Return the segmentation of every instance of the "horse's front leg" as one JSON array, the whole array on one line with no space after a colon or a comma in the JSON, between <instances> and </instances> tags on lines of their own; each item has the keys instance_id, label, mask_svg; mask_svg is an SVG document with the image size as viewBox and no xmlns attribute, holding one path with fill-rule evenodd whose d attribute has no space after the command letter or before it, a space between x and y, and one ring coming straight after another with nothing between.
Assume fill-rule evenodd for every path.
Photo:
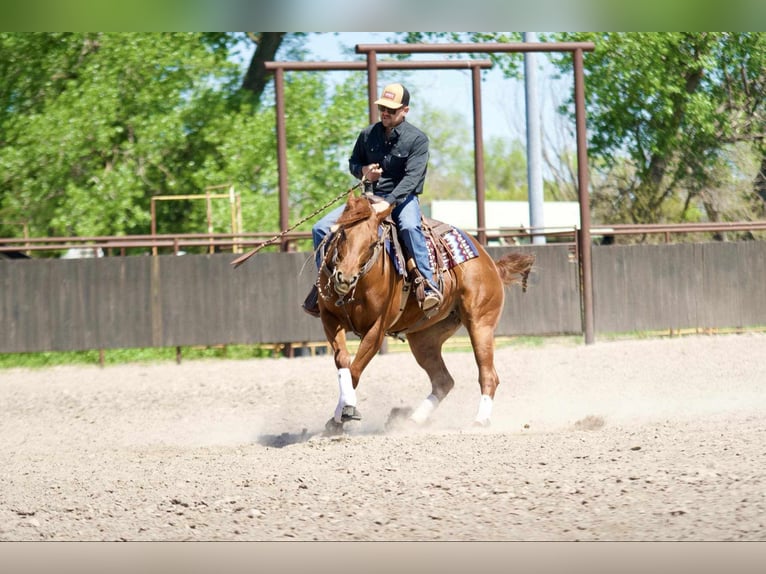
<instances>
[{"instance_id":1,"label":"horse's front leg","mask_svg":"<svg viewBox=\"0 0 766 574\"><path fill-rule=\"evenodd\" d=\"M357 408L357 402L356 389L358 385L363 371L381 347L385 333L381 321L368 330L362 338L357 352L352 360L347 348L346 333L338 321L330 320L325 322L325 329L328 340L333 348L335 364L338 370L339 399L332 419L332 423L328 422L328 428L334 424L336 430L346 422L354 420L361 420L361 414Z\"/></svg>"},{"instance_id":2,"label":"horse's front leg","mask_svg":"<svg viewBox=\"0 0 766 574\"><path fill-rule=\"evenodd\" d=\"M335 317L324 317L323 324L327 339L331 346L338 375L339 397L333 417L326 424L328 431L337 431L342 430L342 424L350 420L360 420L361 416L356 408L357 403L355 390L357 384L351 377L351 357L347 348L346 331Z\"/></svg>"},{"instance_id":3,"label":"horse's front leg","mask_svg":"<svg viewBox=\"0 0 766 574\"><path fill-rule=\"evenodd\" d=\"M379 320L369 328L363 336L353 360L350 369L354 388L356 388L364 370L381 348L385 335L385 331L383 327L383 321Z\"/></svg>"}]
</instances>

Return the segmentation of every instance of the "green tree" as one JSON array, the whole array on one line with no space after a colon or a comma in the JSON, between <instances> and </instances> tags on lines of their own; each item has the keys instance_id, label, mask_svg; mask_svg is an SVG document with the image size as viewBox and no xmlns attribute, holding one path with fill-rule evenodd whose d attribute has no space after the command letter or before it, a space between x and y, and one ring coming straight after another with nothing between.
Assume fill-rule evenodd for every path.
<instances>
[{"instance_id":1,"label":"green tree","mask_svg":"<svg viewBox=\"0 0 766 574\"><path fill-rule=\"evenodd\" d=\"M484 153L484 166L486 190L486 198L489 200L528 201L528 186L526 149L520 141L516 140L510 141L497 137L493 137L485 144Z\"/></svg>"},{"instance_id":2,"label":"green tree","mask_svg":"<svg viewBox=\"0 0 766 574\"><path fill-rule=\"evenodd\" d=\"M425 101L419 113L418 126L426 132L429 138L429 159L427 176L424 191L424 202L436 199L473 199L475 195L474 188L473 168L474 164L473 149L470 130L463 116L454 110L448 111L434 108Z\"/></svg>"},{"instance_id":3,"label":"green tree","mask_svg":"<svg viewBox=\"0 0 766 574\"><path fill-rule=\"evenodd\" d=\"M394 34L392 39L408 43L506 43L521 42L522 34L518 32L405 32ZM453 58L490 59L495 67L501 70L506 77L519 77L522 72L523 58L522 53L500 52L492 52L486 53L474 52L466 54L453 53L449 56Z\"/></svg>"},{"instance_id":4,"label":"green tree","mask_svg":"<svg viewBox=\"0 0 766 574\"><path fill-rule=\"evenodd\" d=\"M244 34L152 33L60 33L18 34L2 33L0 41L0 221L25 221L35 236L148 234L152 196L200 194L207 188L230 183L241 194L244 230L279 230L278 185L273 87L248 75L278 49L300 58L303 34L270 37L268 49L253 45L272 34L248 37ZM349 144L367 119L362 72L335 86L322 74L297 72L286 74L287 126L291 221L307 213L349 185L345 164ZM207 229L202 201L159 202L159 233L201 232ZM228 205L214 202L216 231L228 231Z\"/></svg>"},{"instance_id":5,"label":"green tree","mask_svg":"<svg viewBox=\"0 0 766 574\"><path fill-rule=\"evenodd\" d=\"M743 148L747 147L763 159L764 107L763 90L766 79L766 39L759 33L597 33L560 35L559 40L594 41L597 50L585 57L587 113L591 167L601 188L594 191L594 208L607 221L644 223L693 220L703 217L715 221L743 216L742 200L752 206L758 190L759 172L742 173ZM561 58L558 63L562 69L571 70L571 59ZM752 216L763 216L762 208Z\"/></svg>"},{"instance_id":6,"label":"green tree","mask_svg":"<svg viewBox=\"0 0 766 574\"><path fill-rule=\"evenodd\" d=\"M0 166L2 173L2 214L24 215L38 235L78 235L134 233L147 230L149 196L160 193L192 193L190 173L201 160L207 149L199 138L201 127L199 110L210 104L213 113L224 104L215 94L238 78L238 69L226 59L226 51L212 48L196 34L3 34L0 39L6 69L3 82L2 139Z\"/></svg>"},{"instance_id":7,"label":"green tree","mask_svg":"<svg viewBox=\"0 0 766 574\"><path fill-rule=\"evenodd\" d=\"M461 115L429 109L425 125L432 141L432 158L429 169L429 195L444 198L474 199L475 195L473 168L473 139ZM517 139L492 138L484 143L484 162L485 192L487 199L526 201L528 194L525 145ZM554 172L544 182L545 199L549 201L577 201L576 180L572 150L564 150L552 155L552 145L544 149L546 161ZM447 32L411 32L395 34L397 40L410 43L497 43L520 42L522 38L520 33L495 32L491 33ZM466 54L453 54L452 57L489 58L493 63L493 67L501 70L505 78L520 78L522 73L523 54L506 52L477 52ZM457 173L449 172L448 165L456 169ZM466 158L461 163L455 158Z\"/></svg>"},{"instance_id":8,"label":"green tree","mask_svg":"<svg viewBox=\"0 0 766 574\"><path fill-rule=\"evenodd\" d=\"M762 33L565 33L541 35L540 40L594 41L596 50L585 55L587 114L593 212L603 222L644 222L748 219L766 216L766 102L766 36ZM557 183L545 182L546 196L576 199L576 179L573 150L561 150L547 160ZM518 33L401 33L397 37L406 42L496 42L519 41ZM521 54L496 53L488 55L507 77L519 77ZM572 56L565 54L551 57L563 73L572 74ZM561 110L573 120L572 98Z\"/></svg>"},{"instance_id":9,"label":"green tree","mask_svg":"<svg viewBox=\"0 0 766 574\"><path fill-rule=\"evenodd\" d=\"M476 197L473 136L463 115L454 111L447 111L431 107L426 103L420 115L419 125L428 134L430 143L430 154L424 201L435 199L472 200ZM509 142L503 138L493 137L484 144L485 199L527 201L527 190L526 153L522 144L516 140Z\"/></svg>"}]
</instances>

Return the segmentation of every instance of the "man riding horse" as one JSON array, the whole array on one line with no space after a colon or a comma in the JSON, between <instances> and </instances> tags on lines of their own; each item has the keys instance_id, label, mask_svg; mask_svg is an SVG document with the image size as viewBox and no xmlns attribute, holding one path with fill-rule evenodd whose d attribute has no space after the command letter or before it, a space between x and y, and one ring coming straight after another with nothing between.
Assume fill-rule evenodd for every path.
<instances>
[{"instance_id":1,"label":"man riding horse","mask_svg":"<svg viewBox=\"0 0 766 574\"><path fill-rule=\"evenodd\" d=\"M366 191L380 199L372 206L379 214L393 206L391 215L408 255L413 261L424 283L423 296L419 303L424 312L433 311L441 305L443 299L431 267L426 240L421 224L421 211L418 196L422 193L426 174L429 155L429 141L426 134L405 120L409 110L410 94L402 84L396 83L385 87L380 98L376 102L381 120L362 130L357 139L349 160L349 172L364 182ZM322 255L320 247L346 206L341 206L326 215L313 226L312 233L318 270L322 263ZM315 317L319 317L318 290L315 284L303 305L304 310Z\"/></svg>"}]
</instances>

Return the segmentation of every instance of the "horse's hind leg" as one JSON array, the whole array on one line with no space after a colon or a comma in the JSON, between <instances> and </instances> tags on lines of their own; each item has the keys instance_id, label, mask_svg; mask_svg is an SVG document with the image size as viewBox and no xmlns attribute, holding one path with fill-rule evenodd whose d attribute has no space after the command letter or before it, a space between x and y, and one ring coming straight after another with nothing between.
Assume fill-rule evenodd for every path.
<instances>
[{"instance_id":1,"label":"horse's hind leg","mask_svg":"<svg viewBox=\"0 0 766 574\"><path fill-rule=\"evenodd\" d=\"M499 384L499 379L494 364L494 335L495 325L483 323L478 325L467 325L468 332L473 346L474 355L479 372L479 382L481 393L478 411L474 423L481 426L489 426L495 392Z\"/></svg>"},{"instance_id":2,"label":"horse's hind leg","mask_svg":"<svg viewBox=\"0 0 766 574\"><path fill-rule=\"evenodd\" d=\"M407 336L410 348L417 362L428 374L432 387L432 392L415 410L410 416L411 420L419 424L426 422L434 410L454 387L454 380L447 369L442 356L442 346L447 339L452 336L460 325L460 321L456 314L451 314L444 320L423 331L412 333Z\"/></svg>"}]
</instances>

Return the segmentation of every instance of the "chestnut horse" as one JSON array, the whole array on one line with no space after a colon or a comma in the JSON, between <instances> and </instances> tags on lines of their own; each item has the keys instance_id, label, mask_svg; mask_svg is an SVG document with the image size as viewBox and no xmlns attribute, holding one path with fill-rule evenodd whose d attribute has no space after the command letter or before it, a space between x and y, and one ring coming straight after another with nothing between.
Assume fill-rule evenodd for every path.
<instances>
[{"instance_id":1,"label":"chestnut horse","mask_svg":"<svg viewBox=\"0 0 766 574\"><path fill-rule=\"evenodd\" d=\"M381 226L393 207L377 214L371 207L371 197L350 195L328 244L318 277L320 316L327 339L332 348L339 381L340 395L334 415L326 425L327 432L342 432L344 422L362 419L356 407L356 391L363 371L380 349L386 335L405 335L416 361L428 374L432 387L431 394L408 416L413 423L422 424L453 388L454 382L442 358L442 345L462 324L467 329L478 368L481 395L475 425L489 426L494 395L499 382L494 363L494 333L504 305L504 286L520 282L526 290L526 281L534 261L534 255L510 253L495 262L473 238L466 236L479 255L443 272L443 302L435 313L428 316L421 310L414 291L404 290L405 278L398 272L386 251ZM353 360L347 348L347 332L355 332L361 339Z\"/></svg>"}]
</instances>

